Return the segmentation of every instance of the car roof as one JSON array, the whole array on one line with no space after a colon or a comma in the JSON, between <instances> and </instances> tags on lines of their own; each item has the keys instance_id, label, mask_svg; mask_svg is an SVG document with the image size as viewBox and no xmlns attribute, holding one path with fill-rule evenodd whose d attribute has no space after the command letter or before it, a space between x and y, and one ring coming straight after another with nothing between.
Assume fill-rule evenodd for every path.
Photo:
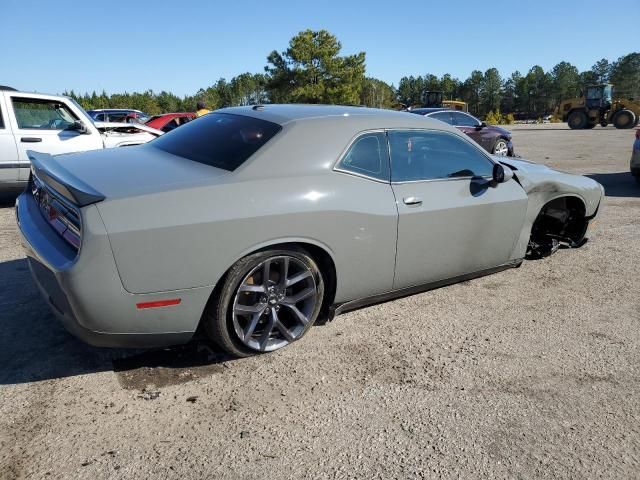
<instances>
[{"instance_id":1,"label":"car roof","mask_svg":"<svg viewBox=\"0 0 640 480\"><path fill-rule=\"evenodd\" d=\"M396 127L445 129L442 122L399 111L352 106L330 105L281 104L263 105L223 108L214 112L243 115L261 119L282 125L303 121L324 120L334 118L342 118L349 122L363 126L363 128L391 128Z\"/></svg>"}]
</instances>

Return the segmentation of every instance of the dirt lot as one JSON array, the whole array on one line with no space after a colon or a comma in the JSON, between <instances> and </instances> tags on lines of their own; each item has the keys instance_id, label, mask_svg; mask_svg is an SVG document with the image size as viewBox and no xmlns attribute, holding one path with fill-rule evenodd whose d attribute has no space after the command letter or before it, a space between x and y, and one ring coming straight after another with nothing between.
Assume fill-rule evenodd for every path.
<instances>
[{"instance_id":1,"label":"dirt lot","mask_svg":"<svg viewBox=\"0 0 640 480\"><path fill-rule=\"evenodd\" d=\"M567 171L590 175L605 185L608 194L592 241L579 250L561 250L553 257L494 275L340 316L330 325L314 328L306 338L281 352L244 360L228 360L203 343L154 352L96 349L76 341L54 320L37 294L19 246L12 205L5 201L0 213L0 478L313 478L638 478L640 474L640 218L640 189L627 172L633 133L609 128L575 132L556 125L514 127L514 141L519 154Z\"/></svg>"}]
</instances>

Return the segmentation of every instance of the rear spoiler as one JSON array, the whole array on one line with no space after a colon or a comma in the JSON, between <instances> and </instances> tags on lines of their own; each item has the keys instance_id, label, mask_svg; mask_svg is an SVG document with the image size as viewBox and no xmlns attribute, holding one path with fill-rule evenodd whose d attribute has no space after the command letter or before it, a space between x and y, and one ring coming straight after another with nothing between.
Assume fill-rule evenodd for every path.
<instances>
[{"instance_id":1,"label":"rear spoiler","mask_svg":"<svg viewBox=\"0 0 640 480\"><path fill-rule=\"evenodd\" d=\"M67 199L80 207L99 202L105 199L105 196L98 192L78 178L74 176L59 163L54 156L45 153L36 152L29 150L26 152L31 164L31 171L39 180L47 184Z\"/></svg>"}]
</instances>

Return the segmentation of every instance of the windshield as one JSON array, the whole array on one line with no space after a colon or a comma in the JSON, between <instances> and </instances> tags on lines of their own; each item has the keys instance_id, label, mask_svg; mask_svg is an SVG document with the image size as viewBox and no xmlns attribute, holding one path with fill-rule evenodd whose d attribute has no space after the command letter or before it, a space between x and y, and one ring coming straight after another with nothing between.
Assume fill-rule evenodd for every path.
<instances>
[{"instance_id":1,"label":"windshield","mask_svg":"<svg viewBox=\"0 0 640 480\"><path fill-rule=\"evenodd\" d=\"M150 145L175 155L197 162L230 171L235 170L272 138L282 127L277 124L247 116L222 113L211 113L175 129L153 141Z\"/></svg>"},{"instance_id":2,"label":"windshield","mask_svg":"<svg viewBox=\"0 0 640 480\"><path fill-rule=\"evenodd\" d=\"M93 118L85 111L83 107L76 102L73 98L67 97L66 97L70 102L74 104L84 117L88 120L90 124L93 124L94 122Z\"/></svg>"}]
</instances>

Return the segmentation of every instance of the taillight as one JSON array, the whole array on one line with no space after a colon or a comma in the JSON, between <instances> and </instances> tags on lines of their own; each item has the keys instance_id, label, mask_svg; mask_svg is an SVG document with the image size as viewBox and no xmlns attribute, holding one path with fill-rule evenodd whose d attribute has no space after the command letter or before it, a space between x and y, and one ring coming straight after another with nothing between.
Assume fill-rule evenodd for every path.
<instances>
[{"instance_id":1,"label":"taillight","mask_svg":"<svg viewBox=\"0 0 640 480\"><path fill-rule=\"evenodd\" d=\"M81 243L81 221L79 211L59 194L39 180L36 176L32 174L31 181L31 192L40 209L43 216L57 233L70 245L77 251L80 247Z\"/></svg>"}]
</instances>

